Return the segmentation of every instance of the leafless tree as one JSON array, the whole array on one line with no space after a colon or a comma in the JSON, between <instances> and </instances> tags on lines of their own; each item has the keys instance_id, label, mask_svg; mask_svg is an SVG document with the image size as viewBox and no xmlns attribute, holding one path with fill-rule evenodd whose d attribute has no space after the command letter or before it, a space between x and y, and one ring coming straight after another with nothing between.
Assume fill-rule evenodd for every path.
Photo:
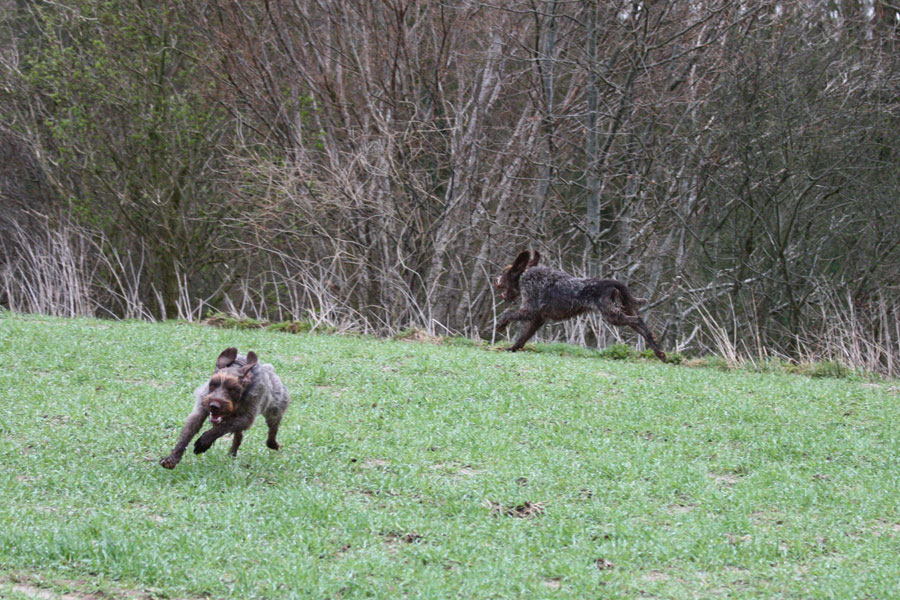
<instances>
[{"instance_id":1,"label":"leafless tree","mask_svg":"<svg viewBox=\"0 0 900 600\"><path fill-rule=\"evenodd\" d=\"M483 334L497 313L491 278L517 251L532 247L565 271L620 278L650 300L663 345L681 351L719 351L738 360L768 356L844 360L894 374L900 349L896 315L900 224L896 196L900 175L900 62L897 7L885 1L829 2L520 0L504 3L393 0L384 2L173 0L151 6L132 0L101 4L75 0L64 4L19 3L3 12L0 29L0 153L13 159L0 166L0 197L17 211L0 225L9 240L0 265L9 274L0 303L19 306L30 275L27 246L81 249L84 309L104 314L197 318L210 309L383 333L419 326L433 333ZM604 346L618 337L599 320L588 318L542 329L543 337ZM38 222L65 237L46 237Z\"/></svg>"}]
</instances>

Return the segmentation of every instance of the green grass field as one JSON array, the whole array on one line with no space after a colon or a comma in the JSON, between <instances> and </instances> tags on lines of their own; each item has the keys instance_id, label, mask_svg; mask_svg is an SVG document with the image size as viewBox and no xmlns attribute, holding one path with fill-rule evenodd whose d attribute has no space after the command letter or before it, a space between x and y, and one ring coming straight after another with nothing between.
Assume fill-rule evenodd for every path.
<instances>
[{"instance_id":1,"label":"green grass field","mask_svg":"<svg viewBox=\"0 0 900 600\"><path fill-rule=\"evenodd\" d=\"M896 384L663 365L655 361L611 361L586 352L531 351L513 354L460 344L433 344L344 336L225 330L186 324L68 320L0 313L0 597L81 598L450 598L895 598L900 596L900 400ZM275 453L264 447L265 423L253 425L236 459L228 458L226 439L198 458L189 451L174 472L160 468L192 406L191 390L208 375L220 350L229 345L256 352L275 367L293 396Z\"/></svg>"}]
</instances>

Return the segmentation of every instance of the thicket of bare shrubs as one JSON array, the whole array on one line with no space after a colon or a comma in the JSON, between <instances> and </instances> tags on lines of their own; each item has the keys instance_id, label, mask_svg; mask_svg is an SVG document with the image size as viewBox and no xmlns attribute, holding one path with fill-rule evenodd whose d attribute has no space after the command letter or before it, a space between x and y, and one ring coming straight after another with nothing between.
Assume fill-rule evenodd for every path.
<instances>
[{"instance_id":1,"label":"thicket of bare shrubs","mask_svg":"<svg viewBox=\"0 0 900 600\"><path fill-rule=\"evenodd\" d=\"M301 319L338 328L387 333L415 326L437 334L484 335L497 311L490 279L521 249L534 248L568 272L621 278L652 301L647 313L664 346L683 351L715 351L736 361L786 357L797 360L830 360L895 375L900 357L900 202L900 61L898 8L884 1L636 2L533 0L512 3L209 1L18 3L0 1L0 303L15 310L71 315L197 319L214 309L266 319ZM615 341L597 318L546 327L544 336L592 345Z\"/></svg>"}]
</instances>

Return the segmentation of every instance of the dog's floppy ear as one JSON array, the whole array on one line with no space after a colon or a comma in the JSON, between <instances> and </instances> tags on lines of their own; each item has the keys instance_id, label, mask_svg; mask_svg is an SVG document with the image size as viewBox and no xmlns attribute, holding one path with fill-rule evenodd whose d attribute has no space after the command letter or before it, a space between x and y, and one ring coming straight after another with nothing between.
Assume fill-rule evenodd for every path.
<instances>
[{"instance_id":1,"label":"dog's floppy ear","mask_svg":"<svg viewBox=\"0 0 900 600\"><path fill-rule=\"evenodd\" d=\"M216 364L216 369L224 369L233 364L237 356L238 352L237 348L233 347L226 348L218 357Z\"/></svg>"},{"instance_id":2,"label":"dog's floppy ear","mask_svg":"<svg viewBox=\"0 0 900 600\"><path fill-rule=\"evenodd\" d=\"M528 250L523 251L517 256L512 265L511 272L514 273L518 273L522 272L527 268L530 257Z\"/></svg>"},{"instance_id":3,"label":"dog's floppy ear","mask_svg":"<svg viewBox=\"0 0 900 600\"><path fill-rule=\"evenodd\" d=\"M246 386L252 379L252 368L258 364L258 356L251 350L247 355L246 364L240 369L239 374L242 385Z\"/></svg>"},{"instance_id":4,"label":"dog's floppy ear","mask_svg":"<svg viewBox=\"0 0 900 600\"><path fill-rule=\"evenodd\" d=\"M533 255L531 259L528 263L528 268L533 267L537 265L541 257L541 256L538 251L534 251Z\"/></svg>"}]
</instances>

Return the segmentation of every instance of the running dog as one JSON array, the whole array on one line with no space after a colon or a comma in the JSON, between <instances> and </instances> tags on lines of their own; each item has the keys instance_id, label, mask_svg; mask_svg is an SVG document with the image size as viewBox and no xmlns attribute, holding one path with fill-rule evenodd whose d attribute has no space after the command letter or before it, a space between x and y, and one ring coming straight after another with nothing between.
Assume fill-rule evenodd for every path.
<instances>
[{"instance_id":1,"label":"running dog","mask_svg":"<svg viewBox=\"0 0 900 600\"><path fill-rule=\"evenodd\" d=\"M499 333L512 321L525 321L528 325L508 351L518 351L547 320L566 320L590 311L600 312L605 321L615 326L628 326L638 332L661 361L666 362L666 356L659 346L652 333L638 314L637 307L646 303L646 299L633 297L625 284L613 279L577 278L559 270L537 265L541 255L536 251L532 257L528 251L522 251L513 263L504 269L495 284L504 300L512 303L521 296L522 300L520 308L511 308L500 314L495 331Z\"/></svg>"},{"instance_id":2,"label":"running dog","mask_svg":"<svg viewBox=\"0 0 900 600\"><path fill-rule=\"evenodd\" d=\"M213 426L199 437L194 445L194 453L199 454L207 451L217 439L228 433L233 433L230 455L235 456L243 438L243 432L249 428L260 413L264 416L268 429L267 446L277 451L280 447L276 440L279 425L290 401L289 394L271 364L259 364L257 355L251 351L245 356L239 355L237 348L231 347L224 350L217 358L215 370L209 380L194 391L195 405L171 454L159 462L164 468L173 469L180 461L189 442L199 431L208 416Z\"/></svg>"}]
</instances>

